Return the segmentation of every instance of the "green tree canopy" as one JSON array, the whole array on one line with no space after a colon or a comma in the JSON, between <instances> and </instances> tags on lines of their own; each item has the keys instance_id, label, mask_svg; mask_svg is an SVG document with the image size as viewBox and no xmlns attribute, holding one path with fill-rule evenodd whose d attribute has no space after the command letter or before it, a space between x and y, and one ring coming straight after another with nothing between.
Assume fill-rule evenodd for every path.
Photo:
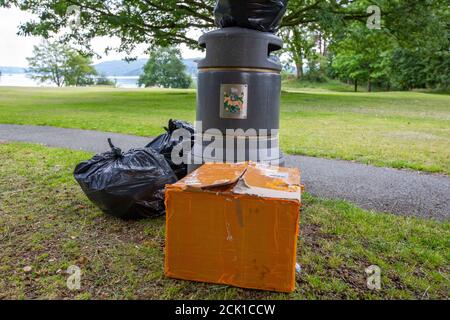
<instances>
[{"instance_id":1,"label":"green tree canopy","mask_svg":"<svg viewBox=\"0 0 450 320\"><path fill-rule=\"evenodd\" d=\"M354 81L356 92L358 82L363 82L367 83L369 93L372 88L372 83L385 80L389 74L389 60L390 51L393 46L391 38L382 30L371 30L359 25L355 25L351 28L349 28L341 40L336 42L332 49L335 53L332 66L337 74L344 79L350 79Z\"/></svg>"},{"instance_id":2,"label":"green tree canopy","mask_svg":"<svg viewBox=\"0 0 450 320\"><path fill-rule=\"evenodd\" d=\"M363 82L368 84L368 92L373 82L390 88L391 86L401 89L448 87L450 74L449 38L448 23L450 16L447 6L444 1L423 1L423 11L414 11L414 16L408 16L405 10L403 20L389 20L384 16L380 30L370 29L362 25L354 22L344 28L334 31L331 48L332 67L341 79L350 79L354 81L356 90L357 84ZM393 26L397 27L396 32L392 31ZM412 20L416 25L412 24Z\"/></svg>"},{"instance_id":3,"label":"green tree canopy","mask_svg":"<svg viewBox=\"0 0 450 320\"><path fill-rule=\"evenodd\" d=\"M13 5L37 15L38 19L24 23L20 28L21 34L41 36L48 38L65 30L64 40L71 41L83 46L88 46L91 39L98 36L118 36L121 40L121 44L118 50L130 52L136 44L145 43L152 45L168 46L184 43L192 47L197 47L197 40L189 36L189 30L195 29L204 31L214 28L214 21L213 12L216 0L188 0L184 1L172 0L159 1L155 0L111 0L107 1L87 0L42 0L38 1L20 0L0 0L0 6L8 7ZM345 24L349 21L357 20L365 22L370 14L365 10L374 2L367 0L290 0L287 13L282 23L282 28L301 26L319 26L324 30L334 29ZM385 26L397 34L409 35L411 30L420 28L414 18L419 13L430 11L426 9L438 2L443 3L443 0L379 0L375 2L380 7L388 22ZM67 28L73 18L69 13L79 13L77 28ZM406 33L403 29L410 29ZM70 10L75 8L80 10Z\"/></svg>"},{"instance_id":4,"label":"green tree canopy","mask_svg":"<svg viewBox=\"0 0 450 320\"><path fill-rule=\"evenodd\" d=\"M75 45L91 53L90 40L99 36L115 36L121 40L118 48L107 48L106 51L113 49L130 54L137 44L147 44L150 51L154 46L170 47L182 43L198 48L197 40L190 31L194 30L207 31L215 27L213 13L216 0L188 0L184 1L172 0L157 1L153 0L110 0L106 1L90 0L0 0L0 7L16 6L21 9L35 14L37 18L22 24L19 29L19 34L41 36L45 38L60 37L63 42ZM301 66L309 54L315 59L308 32L319 32L328 41L335 43L343 39L342 34L348 34L355 29L355 21L361 27L365 27L368 17L373 14L367 9L372 5L376 5L381 9L383 37L377 37L382 41L388 38L388 43L395 42L398 47L414 51L418 46L432 50L431 42L439 42L444 39L446 49L439 54L439 58L433 59L434 62L448 59L448 23L450 19L447 0L290 0L287 12L282 22L281 29L292 60L297 66ZM379 79L385 76L372 63L375 71L370 70L370 75L364 75L362 70L351 72L360 79ZM360 62L367 64L366 57L374 53L364 52L360 58ZM68 28L76 13L78 13L76 28ZM349 52L349 44L343 44L343 50ZM373 41L371 34L368 41ZM433 51L426 51L426 55Z\"/></svg>"},{"instance_id":5,"label":"green tree canopy","mask_svg":"<svg viewBox=\"0 0 450 320\"><path fill-rule=\"evenodd\" d=\"M43 82L51 82L55 84L59 87L63 86L64 82L64 72L66 61L66 47L56 42L43 41L39 46L34 46L32 57L27 58L29 66L28 70L31 74L33 79Z\"/></svg>"},{"instance_id":6,"label":"green tree canopy","mask_svg":"<svg viewBox=\"0 0 450 320\"><path fill-rule=\"evenodd\" d=\"M159 48L152 51L148 61L144 67L144 71L139 80L139 85L147 87L157 86L161 86L165 88L189 88L192 82L191 78L185 71L185 66L181 59L181 54L179 49L172 47L167 48Z\"/></svg>"},{"instance_id":7,"label":"green tree canopy","mask_svg":"<svg viewBox=\"0 0 450 320\"><path fill-rule=\"evenodd\" d=\"M82 86L89 85L93 84L93 76L97 75L96 71L92 65L91 66L92 62L90 58L82 55L72 50L69 50L65 53L67 54L66 69L65 67L64 81L66 86Z\"/></svg>"},{"instance_id":8,"label":"green tree canopy","mask_svg":"<svg viewBox=\"0 0 450 320\"><path fill-rule=\"evenodd\" d=\"M393 51L390 65L391 75L390 73L392 84L396 87L402 89L429 88L448 89L450 85L450 52L443 50L435 51L431 52L425 48L420 47L415 49L397 48Z\"/></svg>"},{"instance_id":9,"label":"green tree canopy","mask_svg":"<svg viewBox=\"0 0 450 320\"><path fill-rule=\"evenodd\" d=\"M315 40L315 36L313 32L307 28L303 28L298 26L293 26L295 27L285 28L281 34L286 46L286 51L289 57L289 62L294 63L296 68L296 76L299 80L303 75L303 66L306 59L311 58L314 52L313 48L316 44Z\"/></svg>"},{"instance_id":10,"label":"green tree canopy","mask_svg":"<svg viewBox=\"0 0 450 320\"><path fill-rule=\"evenodd\" d=\"M80 54L66 45L56 42L43 41L40 45L34 47L33 52L33 56L28 58L29 70L33 78L42 82L52 82L60 87L64 85L69 86L80 86L93 84L92 76L96 75L96 71L91 65L91 59Z\"/></svg>"}]
</instances>

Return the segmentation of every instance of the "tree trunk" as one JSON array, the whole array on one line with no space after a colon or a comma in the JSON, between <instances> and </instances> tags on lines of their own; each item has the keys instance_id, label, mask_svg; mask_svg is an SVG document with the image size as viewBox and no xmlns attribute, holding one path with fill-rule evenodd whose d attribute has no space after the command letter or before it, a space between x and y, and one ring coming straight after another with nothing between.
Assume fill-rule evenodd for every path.
<instances>
[{"instance_id":1,"label":"tree trunk","mask_svg":"<svg viewBox=\"0 0 450 320\"><path fill-rule=\"evenodd\" d=\"M367 87L367 91L370 92L372 91L372 85L370 80L368 80Z\"/></svg>"},{"instance_id":2,"label":"tree trunk","mask_svg":"<svg viewBox=\"0 0 450 320\"><path fill-rule=\"evenodd\" d=\"M319 52L322 56L323 55L322 44L322 34L320 33L319 32L318 39Z\"/></svg>"},{"instance_id":3,"label":"tree trunk","mask_svg":"<svg viewBox=\"0 0 450 320\"><path fill-rule=\"evenodd\" d=\"M296 78L299 79L303 77L303 61L296 61Z\"/></svg>"},{"instance_id":4,"label":"tree trunk","mask_svg":"<svg viewBox=\"0 0 450 320\"><path fill-rule=\"evenodd\" d=\"M358 90L358 81L356 78L354 81L354 92L357 92Z\"/></svg>"},{"instance_id":5,"label":"tree trunk","mask_svg":"<svg viewBox=\"0 0 450 320\"><path fill-rule=\"evenodd\" d=\"M54 76L52 77L54 77L54 81L57 85L58 87L62 87L62 81L60 73L58 68L54 68L56 69L53 71Z\"/></svg>"}]
</instances>

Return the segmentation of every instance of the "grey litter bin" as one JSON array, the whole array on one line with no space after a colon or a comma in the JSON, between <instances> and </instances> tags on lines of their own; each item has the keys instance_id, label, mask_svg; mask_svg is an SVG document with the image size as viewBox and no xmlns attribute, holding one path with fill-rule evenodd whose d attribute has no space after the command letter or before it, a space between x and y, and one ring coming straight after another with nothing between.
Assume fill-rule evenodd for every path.
<instances>
[{"instance_id":1,"label":"grey litter bin","mask_svg":"<svg viewBox=\"0 0 450 320\"><path fill-rule=\"evenodd\" d=\"M279 138L278 134L279 124L281 81L280 72L282 68L278 58L271 57L271 53L281 49L283 44L281 39L272 34L243 28L234 27L217 30L205 34L199 39L199 44L206 48L206 57L198 62L198 79L197 120L202 122L201 128L196 127L196 135L202 134L203 139L197 139L193 151L193 157L197 165L189 165L189 172L198 167L198 163L213 162L231 162L252 161L280 165L284 162L279 147ZM223 150L218 154L212 152L212 156L204 153L205 147L218 137L209 138L207 130L215 128L223 135Z\"/></svg>"}]
</instances>

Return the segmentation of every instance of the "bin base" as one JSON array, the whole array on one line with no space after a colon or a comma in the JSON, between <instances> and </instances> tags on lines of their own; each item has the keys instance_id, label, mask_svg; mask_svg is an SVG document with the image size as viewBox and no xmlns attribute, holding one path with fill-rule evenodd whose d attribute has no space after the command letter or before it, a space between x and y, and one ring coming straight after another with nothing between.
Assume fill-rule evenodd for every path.
<instances>
[{"instance_id":1,"label":"bin base","mask_svg":"<svg viewBox=\"0 0 450 320\"><path fill-rule=\"evenodd\" d=\"M283 155L282 154L281 158L275 161L264 162L260 162L258 163L263 163L265 164L278 166L283 167L285 166L285 159ZM188 174L189 174L196 170L204 164L189 164L188 167Z\"/></svg>"}]
</instances>

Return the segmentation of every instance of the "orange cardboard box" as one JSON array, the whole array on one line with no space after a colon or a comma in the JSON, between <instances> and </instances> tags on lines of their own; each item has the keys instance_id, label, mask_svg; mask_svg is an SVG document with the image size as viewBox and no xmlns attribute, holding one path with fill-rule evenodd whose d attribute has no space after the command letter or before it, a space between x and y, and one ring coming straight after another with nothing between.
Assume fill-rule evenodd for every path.
<instances>
[{"instance_id":1,"label":"orange cardboard box","mask_svg":"<svg viewBox=\"0 0 450 320\"><path fill-rule=\"evenodd\" d=\"M231 285L240 287L285 292L292 292L295 288L295 273L297 244L301 198L300 173L298 169L283 168L251 163L237 164L206 164L182 180L166 188L166 228L165 273L167 277L197 281Z\"/></svg>"}]
</instances>

